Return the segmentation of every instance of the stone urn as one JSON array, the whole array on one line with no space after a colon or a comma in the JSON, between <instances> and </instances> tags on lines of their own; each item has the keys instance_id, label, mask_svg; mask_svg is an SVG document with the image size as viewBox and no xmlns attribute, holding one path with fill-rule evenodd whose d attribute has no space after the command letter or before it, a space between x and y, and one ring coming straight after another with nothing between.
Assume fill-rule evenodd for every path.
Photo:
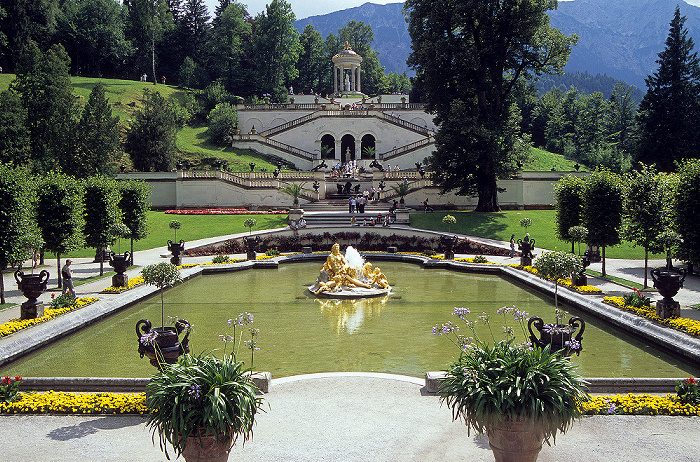
<instances>
[{"instance_id":1,"label":"stone urn","mask_svg":"<svg viewBox=\"0 0 700 462\"><path fill-rule=\"evenodd\" d=\"M684 269L678 270L667 267L663 268L655 268L650 271L654 286L659 292L663 299L656 302L656 314L662 319L680 316L680 303L671 298L678 293L679 289L683 287L683 283L687 274Z\"/></svg>"},{"instance_id":2,"label":"stone urn","mask_svg":"<svg viewBox=\"0 0 700 462\"><path fill-rule=\"evenodd\" d=\"M455 255L454 252L454 247L458 239L456 235L451 237L444 237L441 239L444 247L444 260L453 260Z\"/></svg>"},{"instance_id":3,"label":"stone urn","mask_svg":"<svg viewBox=\"0 0 700 462\"><path fill-rule=\"evenodd\" d=\"M154 328L149 320L145 319L141 319L136 324L136 332L139 343L138 350L140 357L147 356L154 367L160 368L160 363L174 364L182 354L189 353L189 323L183 319L178 319L174 326L166 326ZM179 334L186 330L187 332L182 341L179 341Z\"/></svg>"},{"instance_id":4,"label":"stone urn","mask_svg":"<svg viewBox=\"0 0 700 462\"><path fill-rule=\"evenodd\" d=\"M168 240L168 251L172 253L171 263L177 266L182 265L182 258L180 255L184 250L184 246L185 242L182 240L179 241L179 243L174 243L170 240Z\"/></svg>"},{"instance_id":5,"label":"stone urn","mask_svg":"<svg viewBox=\"0 0 700 462\"><path fill-rule=\"evenodd\" d=\"M544 435L542 431L537 428L529 428L521 421L506 420L492 431L488 433L489 445L493 453L496 462L536 462L544 440Z\"/></svg>"},{"instance_id":6,"label":"stone urn","mask_svg":"<svg viewBox=\"0 0 700 462\"><path fill-rule=\"evenodd\" d=\"M557 323L549 324L545 324L541 318L535 316L528 319L528 328L530 335L530 341L541 348L549 345L552 352L558 352L565 356L569 356L575 353L579 355L582 348L582 338L585 328L585 321L579 317L572 317L567 324L561 324ZM533 331L533 325L539 334L539 339Z\"/></svg>"},{"instance_id":7,"label":"stone urn","mask_svg":"<svg viewBox=\"0 0 700 462\"><path fill-rule=\"evenodd\" d=\"M125 273L130 263L130 252L127 251L123 254L117 254L111 251L110 256L109 265L113 267L116 273L112 278L112 287L127 287L128 277Z\"/></svg>"},{"instance_id":8,"label":"stone urn","mask_svg":"<svg viewBox=\"0 0 700 462\"><path fill-rule=\"evenodd\" d=\"M21 319L33 319L44 315L44 304L36 299L46 290L47 284L49 277L49 272L43 269L38 275L32 274L24 274L19 268L14 274L19 289L28 300L21 305Z\"/></svg>"},{"instance_id":9,"label":"stone urn","mask_svg":"<svg viewBox=\"0 0 700 462\"><path fill-rule=\"evenodd\" d=\"M521 266L531 266L533 256L532 251L535 246L535 239L524 239L526 240L517 239L518 247L521 252Z\"/></svg>"}]
</instances>

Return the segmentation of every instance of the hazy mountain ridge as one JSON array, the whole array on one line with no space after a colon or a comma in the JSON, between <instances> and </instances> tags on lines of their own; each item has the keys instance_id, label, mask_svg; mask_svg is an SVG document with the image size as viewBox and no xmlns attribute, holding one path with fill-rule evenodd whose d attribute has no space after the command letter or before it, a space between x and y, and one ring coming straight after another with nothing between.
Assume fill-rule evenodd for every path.
<instances>
[{"instance_id":1,"label":"hazy mountain ridge","mask_svg":"<svg viewBox=\"0 0 700 462\"><path fill-rule=\"evenodd\" d=\"M550 12L551 24L567 34L575 33L579 35L579 42L572 52L566 70L609 75L645 90L644 78L657 69L657 54L664 49L669 27L676 5L680 6L681 14L687 17L685 25L696 46L695 51L700 51L700 8L677 0L577 0L569 2L560 2L557 10ZM306 18L295 22L295 26L301 33L307 24L312 24L325 37L330 33L334 34L351 20L362 21L372 26L374 33L373 48L380 53L379 60L388 72L392 71L412 73L404 63L411 52L407 24L402 13L403 3L380 5L366 3L361 6L323 15Z\"/></svg>"}]
</instances>

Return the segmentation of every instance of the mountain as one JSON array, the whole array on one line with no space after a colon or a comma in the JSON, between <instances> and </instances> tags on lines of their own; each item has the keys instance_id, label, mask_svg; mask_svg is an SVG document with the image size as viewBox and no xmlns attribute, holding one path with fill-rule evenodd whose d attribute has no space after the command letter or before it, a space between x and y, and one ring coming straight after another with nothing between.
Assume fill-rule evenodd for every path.
<instances>
[{"instance_id":1,"label":"mountain","mask_svg":"<svg viewBox=\"0 0 700 462\"><path fill-rule=\"evenodd\" d=\"M407 28L407 24L402 13L403 3L394 3L383 5L367 3L360 6L323 15L315 16L299 20L294 23L295 28L301 33L309 23L325 37L331 33L337 35L338 30L352 20L364 22L372 27L374 40L372 47L379 55L380 64L384 66L387 73L392 71L414 75L414 72L408 72L406 61L411 51L411 41Z\"/></svg>"},{"instance_id":2,"label":"mountain","mask_svg":"<svg viewBox=\"0 0 700 462\"><path fill-rule=\"evenodd\" d=\"M700 8L677 0L575 0L559 2L558 9L550 12L551 24L566 34L575 33L579 35L579 43L573 50L565 71L607 75L645 89L644 79L657 69L657 54L664 49L669 27L676 5L680 6L681 14L687 17L685 25L696 44L696 52L700 50ZM361 6L323 15L306 18L295 22L295 26L301 33L307 24L311 24L325 36L331 33L336 34L338 30L352 20L361 21L372 26L374 33L373 48L380 53L379 60L387 71L406 72L412 76L405 63L411 50L411 43L402 9L403 3L380 5L366 3Z\"/></svg>"}]
</instances>

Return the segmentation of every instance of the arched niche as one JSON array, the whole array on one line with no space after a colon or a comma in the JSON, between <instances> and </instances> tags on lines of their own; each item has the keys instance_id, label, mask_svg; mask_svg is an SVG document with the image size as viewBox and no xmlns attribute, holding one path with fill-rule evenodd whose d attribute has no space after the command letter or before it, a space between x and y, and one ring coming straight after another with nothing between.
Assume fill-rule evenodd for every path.
<instances>
[{"instance_id":1,"label":"arched niche","mask_svg":"<svg viewBox=\"0 0 700 462\"><path fill-rule=\"evenodd\" d=\"M361 142L361 151L360 149L362 159L374 159L376 156L376 140L374 136L370 134L367 134L362 137ZM367 154L367 148L371 148L372 153Z\"/></svg>"},{"instance_id":2,"label":"arched niche","mask_svg":"<svg viewBox=\"0 0 700 462\"><path fill-rule=\"evenodd\" d=\"M355 139L353 135L347 134L341 138L341 162L344 163L351 161L355 159Z\"/></svg>"},{"instance_id":3,"label":"arched niche","mask_svg":"<svg viewBox=\"0 0 700 462\"><path fill-rule=\"evenodd\" d=\"M321 141L321 148L320 150L322 159L335 159L335 138L331 134L327 134L322 136Z\"/></svg>"}]
</instances>

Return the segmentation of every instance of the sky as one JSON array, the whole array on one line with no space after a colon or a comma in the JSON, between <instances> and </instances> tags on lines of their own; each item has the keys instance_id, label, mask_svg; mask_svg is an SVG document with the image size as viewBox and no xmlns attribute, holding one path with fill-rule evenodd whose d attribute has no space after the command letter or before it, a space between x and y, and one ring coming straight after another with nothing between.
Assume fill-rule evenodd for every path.
<instances>
[{"instance_id":1,"label":"sky","mask_svg":"<svg viewBox=\"0 0 700 462\"><path fill-rule=\"evenodd\" d=\"M377 4L400 3L400 1L394 0L286 0L291 3L293 12L294 12L297 20L306 18L312 16L321 15L354 7L359 6L367 2ZM265 7L272 0L242 0L241 3L247 5L249 14L255 16L259 13L265 11ZM212 17L216 7L219 3L218 0L204 0ZM700 0L680 0L693 5L700 6ZM574 0L559 0L562 1L576 1Z\"/></svg>"},{"instance_id":2,"label":"sky","mask_svg":"<svg viewBox=\"0 0 700 462\"><path fill-rule=\"evenodd\" d=\"M306 18L312 16L321 15L354 7L359 6L365 3L384 4L402 2L395 0L296 0L287 0L291 5L297 20ZM251 16L255 16L259 13L265 11L266 6L272 0L238 0L248 6L247 11ZM212 17L216 7L220 2L217 0L204 0ZM697 0L700 4L700 0Z\"/></svg>"}]
</instances>

